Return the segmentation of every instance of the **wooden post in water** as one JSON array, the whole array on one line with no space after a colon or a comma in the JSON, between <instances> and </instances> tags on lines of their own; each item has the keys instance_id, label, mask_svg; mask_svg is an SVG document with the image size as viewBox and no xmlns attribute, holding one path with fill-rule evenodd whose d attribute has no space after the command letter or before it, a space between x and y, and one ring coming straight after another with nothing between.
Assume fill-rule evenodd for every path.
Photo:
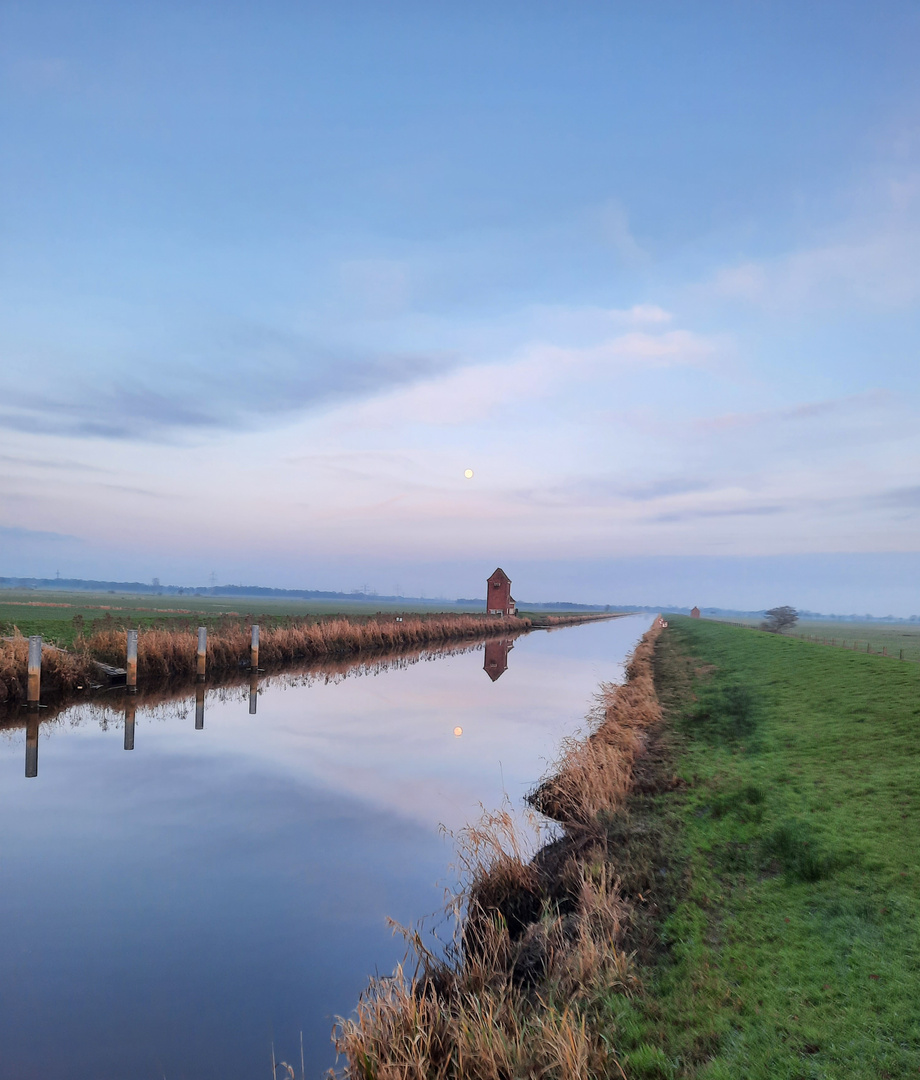
<instances>
[{"instance_id":1,"label":"wooden post in water","mask_svg":"<svg viewBox=\"0 0 920 1080\"><path fill-rule=\"evenodd\" d=\"M29 638L28 653L28 679L27 700L29 709L33 711L38 709L40 697L41 665L42 659L42 636L32 634Z\"/></svg>"},{"instance_id":2,"label":"wooden post in water","mask_svg":"<svg viewBox=\"0 0 920 1080\"><path fill-rule=\"evenodd\" d=\"M259 642L260 630L259 625L253 624L251 628L251 639L250 662L251 670L256 671L259 666Z\"/></svg>"},{"instance_id":3,"label":"wooden post in water","mask_svg":"<svg viewBox=\"0 0 920 1080\"><path fill-rule=\"evenodd\" d=\"M126 659L126 686L128 694L136 694L137 676L138 631L130 628L127 632Z\"/></svg>"},{"instance_id":4,"label":"wooden post in water","mask_svg":"<svg viewBox=\"0 0 920 1080\"><path fill-rule=\"evenodd\" d=\"M206 672L207 630L205 626L198 626L197 653L197 675L199 679L204 679Z\"/></svg>"},{"instance_id":5,"label":"wooden post in water","mask_svg":"<svg viewBox=\"0 0 920 1080\"><path fill-rule=\"evenodd\" d=\"M26 778L36 778L38 773L38 745L39 721L37 716L32 716L27 720L26 737L25 774Z\"/></svg>"},{"instance_id":6,"label":"wooden post in water","mask_svg":"<svg viewBox=\"0 0 920 1080\"><path fill-rule=\"evenodd\" d=\"M135 742L135 726L136 704L136 698L129 690L129 696L126 697L125 706L124 749L133 751Z\"/></svg>"},{"instance_id":7,"label":"wooden post in water","mask_svg":"<svg viewBox=\"0 0 920 1080\"><path fill-rule=\"evenodd\" d=\"M205 687L203 682L199 682L196 689L195 730L203 730L204 726Z\"/></svg>"},{"instance_id":8,"label":"wooden post in water","mask_svg":"<svg viewBox=\"0 0 920 1080\"><path fill-rule=\"evenodd\" d=\"M249 715L256 715L257 711L257 701L259 680L256 674L252 674L250 681L249 710Z\"/></svg>"}]
</instances>

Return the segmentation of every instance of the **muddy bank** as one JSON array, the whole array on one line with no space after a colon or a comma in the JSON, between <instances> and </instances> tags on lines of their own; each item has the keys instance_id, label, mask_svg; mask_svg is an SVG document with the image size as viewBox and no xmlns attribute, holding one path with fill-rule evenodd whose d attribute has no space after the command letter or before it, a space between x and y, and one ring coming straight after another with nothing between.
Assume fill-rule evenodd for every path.
<instances>
[{"instance_id":1,"label":"muddy bank","mask_svg":"<svg viewBox=\"0 0 920 1080\"><path fill-rule=\"evenodd\" d=\"M636 802L677 785L661 746L662 716L653 678L658 626L646 633L630 660L623 686L603 685L587 736L568 740L551 775L531 795L533 806L560 824L561 837L528 859L508 812L490 814L460 837L460 860L465 876L453 903L458 925L454 941L443 957L428 952L419 933L407 932L408 962L391 977L372 979L352 1019L340 1021L335 1033L337 1050L345 1062L342 1077L383 1080L388 1077L502 1080L511 1076L577 1077L623 1075L610 1027L610 1001L642 992L635 960L655 949L655 927L670 884L660 841L649 821L633 820Z\"/></svg>"},{"instance_id":2,"label":"muddy bank","mask_svg":"<svg viewBox=\"0 0 920 1080\"><path fill-rule=\"evenodd\" d=\"M484 615L407 615L400 617L391 615L354 620L342 617L285 621L285 625L262 625L258 664L270 673L299 663L381 656L452 643L484 641L495 637L513 638L534 629L548 629L620 616L614 615L540 616L537 624L529 617L498 618ZM77 639L72 651L45 645L42 654L42 702L59 705L108 681L98 665L121 667L125 664L126 629L114 626ZM137 685L142 689L176 687L196 680L197 634L193 627L154 629L139 630ZM226 679L250 667L250 628L255 619L221 624L208 632L207 678ZM0 705L17 705L26 699L28 638L17 636L0 640Z\"/></svg>"}]
</instances>

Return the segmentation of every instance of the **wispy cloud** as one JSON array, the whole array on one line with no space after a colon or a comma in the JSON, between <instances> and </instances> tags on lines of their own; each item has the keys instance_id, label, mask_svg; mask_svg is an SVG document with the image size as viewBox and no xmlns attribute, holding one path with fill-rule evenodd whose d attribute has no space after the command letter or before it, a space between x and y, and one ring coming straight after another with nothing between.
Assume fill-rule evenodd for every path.
<instances>
[{"instance_id":1,"label":"wispy cloud","mask_svg":"<svg viewBox=\"0 0 920 1080\"><path fill-rule=\"evenodd\" d=\"M197 356L180 362L173 357L144 364L120 362L109 371L103 364L90 381L66 366L34 390L10 383L3 389L4 407L0 412L0 429L91 438L168 440L186 432L256 427L276 418L313 411L342 401L358 400L442 374L456 367L460 359L453 353L395 352L371 354L349 353L318 347L296 335L262 327L238 328Z\"/></svg>"},{"instance_id":2,"label":"wispy cloud","mask_svg":"<svg viewBox=\"0 0 920 1080\"><path fill-rule=\"evenodd\" d=\"M854 305L867 309L895 310L911 306L920 298L920 173L888 181L874 195L873 220L847 221L813 244L767 258L745 258L719 268L702 286L690 292L700 296L749 303L776 313L803 313Z\"/></svg>"},{"instance_id":3,"label":"wispy cloud","mask_svg":"<svg viewBox=\"0 0 920 1080\"><path fill-rule=\"evenodd\" d=\"M103 473L114 471L97 465L92 465L67 459L42 459L6 454L0 454L0 461L7 465L23 468L33 468L69 472L80 472Z\"/></svg>"},{"instance_id":4,"label":"wispy cloud","mask_svg":"<svg viewBox=\"0 0 920 1080\"><path fill-rule=\"evenodd\" d=\"M769 424L794 425L826 417L864 417L871 412L877 412L892 404L893 396L888 390L874 389L863 393L818 401L801 403L785 407L724 414L700 418L694 421L694 426L701 431L727 431L733 429L749 430L753 427Z\"/></svg>"},{"instance_id":5,"label":"wispy cloud","mask_svg":"<svg viewBox=\"0 0 920 1080\"><path fill-rule=\"evenodd\" d=\"M36 530L14 526L6 526L0 525L0 537L11 542L52 542L83 543L80 538L69 534L50 531Z\"/></svg>"},{"instance_id":6,"label":"wispy cloud","mask_svg":"<svg viewBox=\"0 0 920 1080\"><path fill-rule=\"evenodd\" d=\"M772 516L787 511L788 507L781 504L770 504L717 508L713 509L697 508L690 508L671 511L647 517L646 521L654 523L674 523L697 520L727 518Z\"/></svg>"}]
</instances>

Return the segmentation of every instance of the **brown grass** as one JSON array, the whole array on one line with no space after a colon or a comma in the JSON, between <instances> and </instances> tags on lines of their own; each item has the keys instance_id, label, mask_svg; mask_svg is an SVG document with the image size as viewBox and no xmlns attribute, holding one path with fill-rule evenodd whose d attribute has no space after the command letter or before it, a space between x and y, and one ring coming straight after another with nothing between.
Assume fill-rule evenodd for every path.
<instances>
[{"instance_id":1,"label":"brown grass","mask_svg":"<svg viewBox=\"0 0 920 1080\"><path fill-rule=\"evenodd\" d=\"M46 644L42 651L42 675L43 685L52 687L57 693L67 693L91 681L93 669L90 659ZM7 702L14 703L26 699L28 658L28 639L14 628L14 637L0 640L0 703Z\"/></svg>"},{"instance_id":2,"label":"brown grass","mask_svg":"<svg viewBox=\"0 0 920 1080\"><path fill-rule=\"evenodd\" d=\"M533 804L562 823L564 836L528 859L508 809L487 815L460 837L461 885L451 904L458 923L454 942L443 957L430 952L418 931L404 931L412 960L411 974L401 966L392 977L372 979L351 1019L339 1021L334 1034L337 1050L346 1062L340 1075L355 1080L506 1080L528 1077L566 1080L625 1075L601 1025L602 1001L612 993L633 994L640 985L623 944L630 911L603 841L603 818L621 809L630 790L632 766L643 753L647 731L661 719L652 679L652 658L657 629L646 634L627 667L626 684L602 687L589 736L566 743L557 770L533 795Z\"/></svg>"},{"instance_id":3,"label":"brown grass","mask_svg":"<svg viewBox=\"0 0 920 1080\"><path fill-rule=\"evenodd\" d=\"M644 752L648 731L661 721L661 710L655 692L652 661L657 633L649 631L636 649L627 667L627 681L621 686L606 684L602 686L592 718L594 730L587 736L565 740L553 774L538 787L530 799L537 809L561 823L570 831L603 829L603 818L621 808L630 790L634 763Z\"/></svg>"},{"instance_id":4,"label":"brown grass","mask_svg":"<svg viewBox=\"0 0 920 1080\"><path fill-rule=\"evenodd\" d=\"M530 629L531 619L502 620L472 615L439 615L422 617L352 620L345 618L290 620L284 625L261 627L259 660L261 668L276 669L299 662L349 658L482 639L493 635L512 636ZM98 678L93 660L120 667L125 664L126 638L124 628L103 626L76 640L72 654L47 646L43 649L42 689L59 695ZM141 687L194 678L196 671L197 633L195 627L141 628L138 638L138 681ZM207 666L208 676L223 676L250 666L250 624L225 619L208 633ZM25 697L28 639L19 635L0 642L0 701L18 702Z\"/></svg>"}]
</instances>

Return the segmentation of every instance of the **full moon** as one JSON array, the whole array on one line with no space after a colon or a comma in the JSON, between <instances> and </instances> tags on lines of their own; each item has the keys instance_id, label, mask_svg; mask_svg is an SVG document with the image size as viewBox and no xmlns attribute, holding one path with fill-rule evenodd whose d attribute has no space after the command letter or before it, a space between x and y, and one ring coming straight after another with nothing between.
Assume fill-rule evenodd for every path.
<instances>
[{"instance_id":1,"label":"full moon","mask_svg":"<svg viewBox=\"0 0 920 1080\"><path fill-rule=\"evenodd\" d=\"M464 472L464 476L468 479L472 478L474 474L472 469L467 468Z\"/></svg>"},{"instance_id":2,"label":"full moon","mask_svg":"<svg viewBox=\"0 0 920 1080\"><path fill-rule=\"evenodd\" d=\"M453 733L455 737L461 737L463 733L463 728L458 726L454 728Z\"/></svg>"}]
</instances>

